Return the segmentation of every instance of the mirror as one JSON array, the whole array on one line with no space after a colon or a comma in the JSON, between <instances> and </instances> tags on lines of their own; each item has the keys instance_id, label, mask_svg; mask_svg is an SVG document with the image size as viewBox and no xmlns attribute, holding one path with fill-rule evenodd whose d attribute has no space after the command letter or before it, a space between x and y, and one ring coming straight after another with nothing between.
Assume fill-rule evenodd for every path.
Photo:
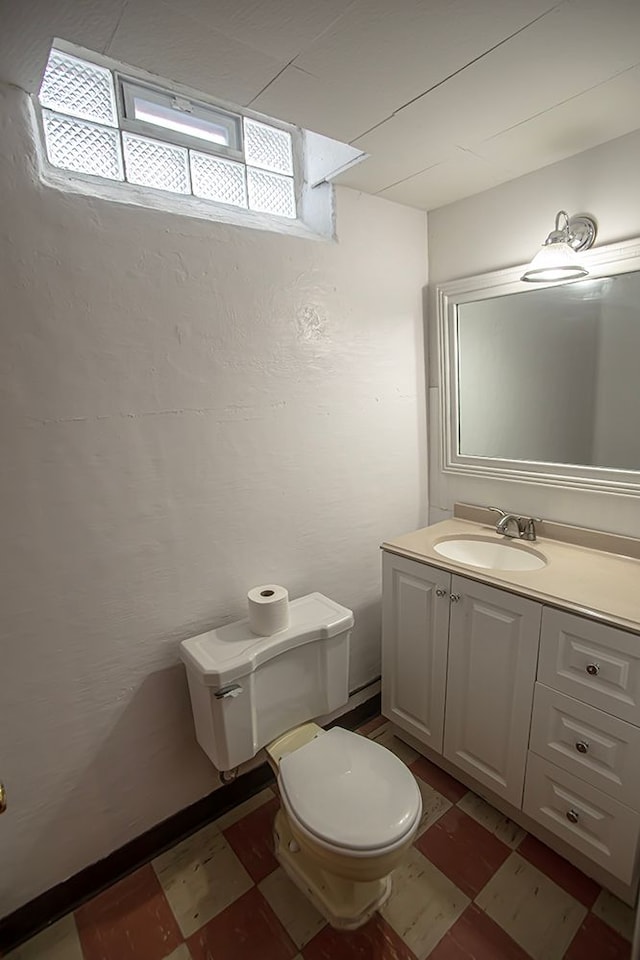
<instances>
[{"instance_id":1,"label":"mirror","mask_svg":"<svg viewBox=\"0 0 640 960\"><path fill-rule=\"evenodd\" d=\"M640 245L635 241L609 248L602 248L585 257L591 275L583 281L532 288L520 282L521 268L449 284L438 291L441 336L443 421L443 468L447 471L514 477L539 482L607 489L640 495Z\"/></svg>"}]
</instances>

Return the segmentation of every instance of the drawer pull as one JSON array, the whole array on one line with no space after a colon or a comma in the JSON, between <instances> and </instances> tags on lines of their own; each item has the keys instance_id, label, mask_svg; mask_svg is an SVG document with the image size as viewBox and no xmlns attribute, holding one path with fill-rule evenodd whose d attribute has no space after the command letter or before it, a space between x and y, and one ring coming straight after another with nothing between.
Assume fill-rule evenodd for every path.
<instances>
[{"instance_id":1,"label":"drawer pull","mask_svg":"<svg viewBox=\"0 0 640 960\"><path fill-rule=\"evenodd\" d=\"M437 597L442 597L446 596L446 590L442 588L437 588L435 592Z\"/></svg>"},{"instance_id":2,"label":"drawer pull","mask_svg":"<svg viewBox=\"0 0 640 960\"><path fill-rule=\"evenodd\" d=\"M582 754L586 754L589 749L589 743L585 741L576 741L575 747L578 752Z\"/></svg>"},{"instance_id":3,"label":"drawer pull","mask_svg":"<svg viewBox=\"0 0 640 960\"><path fill-rule=\"evenodd\" d=\"M586 667L586 672L591 676L596 676L599 674L600 666L598 663L589 663Z\"/></svg>"},{"instance_id":4,"label":"drawer pull","mask_svg":"<svg viewBox=\"0 0 640 960\"><path fill-rule=\"evenodd\" d=\"M571 809L566 813L566 817L572 824L576 824L579 820L579 816L578 812L573 809Z\"/></svg>"}]
</instances>

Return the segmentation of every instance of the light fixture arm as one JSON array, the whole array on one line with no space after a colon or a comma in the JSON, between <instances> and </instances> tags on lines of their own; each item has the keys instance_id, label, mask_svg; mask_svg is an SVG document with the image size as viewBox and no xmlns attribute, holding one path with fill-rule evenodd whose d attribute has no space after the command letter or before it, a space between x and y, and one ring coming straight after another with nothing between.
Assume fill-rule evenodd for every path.
<instances>
[{"instance_id":1,"label":"light fixture arm","mask_svg":"<svg viewBox=\"0 0 640 960\"><path fill-rule=\"evenodd\" d=\"M582 215L570 218L566 211L560 210L557 214L555 220L555 228L548 236L544 245L560 242L568 243L575 252L589 249L594 243L597 232L597 227L593 218Z\"/></svg>"},{"instance_id":2,"label":"light fixture arm","mask_svg":"<svg viewBox=\"0 0 640 960\"><path fill-rule=\"evenodd\" d=\"M545 245L558 242L570 242L570 218L566 211L560 210L557 214L555 220L555 229L550 233L545 241ZM564 217L564 221L561 227L561 221Z\"/></svg>"}]
</instances>

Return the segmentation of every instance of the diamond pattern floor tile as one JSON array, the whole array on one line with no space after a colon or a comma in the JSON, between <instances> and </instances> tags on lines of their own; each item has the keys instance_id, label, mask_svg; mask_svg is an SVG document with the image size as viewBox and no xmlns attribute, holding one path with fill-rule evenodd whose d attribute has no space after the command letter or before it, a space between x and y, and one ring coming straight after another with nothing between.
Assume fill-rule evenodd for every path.
<instances>
[{"instance_id":1,"label":"diamond pattern floor tile","mask_svg":"<svg viewBox=\"0 0 640 960\"><path fill-rule=\"evenodd\" d=\"M593 913L615 930L628 941L632 941L634 924L634 911L608 891L602 890L593 906Z\"/></svg>"},{"instance_id":2,"label":"diamond pattern floor tile","mask_svg":"<svg viewBox=\"0 0 640 960\"><path fill-rule=\"evenodd\" d=\"M456 803L464 797L468 791L462 784L424 757L419 757L410 763L410 770L418 777L428 783L452 803Z\"/></svg>"},{"instance_id":3,"label":"diamond pattern floor tile","mask_svg":"<svg viewBox=\"0 0 640 960\"><path fill-rule=\"evenodd\" d=\"M513 849L517 848L526 835L525 831L499 811L470 790L462 799L458 801L457 806L509 847Z\"/></svg>"},{"instance_id":4,"label":"diamond pattern floor tile","mask_svg":"<svg viewBox=\"0 0 640 960\"><path fill-rule=\"evenodd\" d=\"M273 832L274 819L279 807L279 802L274 798L224 830L224 836L255 883L259 883L279 866L274 853Z\"/></svg>"},{"instance_id":5,"label":"diamond pattern floor tile","mask_svg":"<svg viewBox=\"0 0 640 960\"><path fill-rule=\"evenodd\" d=\"M630 944L622 936L592 913L589 913L584 921L565 955L565 960L627 960L630 956Z\"/></svg>"},{"instance_id":6,"label":"diamond pattern floor tile","mask_svg":"<svg viewBox=\"0 0 640 960\"><path fill-rule=\"evenodd\" d=\"M224 837L214 824L200 831L154 860L153 866L184 937L188 936L214 917L252 887L252 880Z\"/></svg>"},{"instance_id":7,"label":"diamond pattern floor tile","mask_svg":"<svg viewBox=\"0 0 640 960\"><path fill-rule=\"evenodd\" d=\"M187 942L194 960L228 960L291 960L298 953L295 945L269 905L255 886L189 938Z\"/></svg>"},{"instance_id":8,"label":"diamond pattern floor tile","mask_svg":"<svg viewBox=\"0 0 640 960\"><path fill-rule=\"evenodd\" d=\"M474 904L471 904L446 934L429 957L429 960L529 960L527 953L503 930Z\"/></svg>"},{"instance_id":9,"label":"diamond pattern floor tile","mask_svg":"<svg viewBox=\"0 0 640 960\"><path fill-rule=\"evenodd\" d=\"M83 960L83 955L73 914L69 914L32 938L26 943L5 955L5 960Z\"/></svg>"},{"instance_id":10,"label":"diamond pattern floor tile","mask_svg":"<svg viewBox=\"0 0 640 960\"><path fill-rule=\"evenodd\" d=\"M373 718L362 726L358 728L357 732L362 735L369 737L380 727L386 724L387 722L385 718L381 716L378 716Z\"/></svg>"},{"instance_id":11,"label":"diamond pattern floor tile","mask_svg":"<svg viewBox=\"0 0 640 960\"><path fill-rule=\"evenodd\" d=\"M402 761L408 765L415 761L419 755L414 749L396 736L390 724L388 723L376 729L369 739L374 740L384 746L399 757Z\"/></svg>"},{"instance_id":12,"label":"diamond pattern floor tile","mask_svg":"<svg viewBox=\"0 0 640 960\"><path fill-rule=\"evenodd\" d=\"M476 898L476 903L535 960L561 960L587 913L585 907L516 853L513 852Z\"/></svg>"},{"instance_id":13,"label":"diamond pattern floor tile","mask_svg":"<svg viewBox=\"0 0 640 960\"><path fill-rule=\"evenodd\" d=\"M392 895L381 910L383 917L410 948L419 960L424 960L468 905L469 899L441 872L414 847L409 852L405 860L394 873Z\"/></svg>"},{"instance_id":14,"label":"diamond pattern floor tile","mask_svg":"<svg viewBox=\"0 0 640 960\"><path fill-rule=\"evenodd\" d=\"M376 717L358 731L388 746L412 768L422 795L423 814L415 844L394 874L391 898L366 926L355 932L334 931L277 864L272 848L272 826L278 803L276 787L267 788L115 885L8 955L9 960L205 960L448 960L629 960L634 912L445 772L402 742L385 718Z\"/></svg>"},{"instance_id":15,"label":"diamond pattern floor tile","mask_svg":"<svg viewBox=\"0 0 640 960\"><path fill-rule=\"evenodd\" d=\"M303 951L303 960L375 960L415 960L415 956L406 944L385 921L378 913L366 925L355 931L338 931L328 926L313 938Z\"/></svg>"},{"instance_id":16,"label":"diamond pattern floor tile","mask_svg":"<svg viewBox=\"0 0 640 960\"><path fill-rule=\"evenodd\" d=\"M186 944L184 942L172 952L165 960L192 960L191 954Z\"/></svg>"},{"instance_id":17,"label":"diamond pattern floor tile","mask_svg":"<svg viewBox=\"0 0 640 960\"><path fill-rule=\"evenodd\" d=\"M446 813L423 835L415 841L415 846L471 899L477 895L509 856L510 849L487 830L458 807L454 807Z\"/></svg>"},{"instance_id":18,"label":"diamond pattern floor tile","mask_svg":"<svg viewBox=\"0 0 640 960\"><path fill-rule=\"evenodd\" d=\"M442 816L452 807L451 802L435 789L419 777L415 777L420 791L422 800L422 813L420 822L416 836L420 836L427 830Z\"/></svg>"},{"instance_id":19,"label":"diamond pattern floor tile","mask_svg":"<svg viewBox=\"0 0 640 960\"><path fill-rule=\"evenodd\" d=\"M147 865L114 885L78 909L75 914L79 937L86 960L132 960L143 957L147 960L164 960L183 941L175 919L164 896L159 882L151 866Z\"/></svg>"},{"instance_id":20,"label":"diamond pattern floor tile","mask_svg":"<svg viewBox=\"0 0 640 960\"><path fill-rule=\"evenodd\" d=\"M281 867L279 867L260 883L259 889L276 914L291 938L298 948L302 947L308 942L326 925L326 920L316 909L309 900L292 882Z\"/></svg>"},{"instance_id":21,"label":"diamond pattern floor tile","mask_svg":"<svg viewBox=\"0 0 640 960\"><path fill-rule=\"evenodd\" d=\"M541 871L581 903L588 908L592 907L601 891L598 884L548 847L529 834L518 847L518 853Z\"/></svg>"},{"instance_id":22,"label":"diamond pattern floor tile","mask_svg":"<svg viewBox=\"0 0 640 960\"><path fill-rule=\"evenodd\" d=\"M219 832L222 832L265 804L273 800L275 795L274 790L270 787L261 791L235 807L214 821L213 825L217 828Z\"/></svg>"}]
</instances>

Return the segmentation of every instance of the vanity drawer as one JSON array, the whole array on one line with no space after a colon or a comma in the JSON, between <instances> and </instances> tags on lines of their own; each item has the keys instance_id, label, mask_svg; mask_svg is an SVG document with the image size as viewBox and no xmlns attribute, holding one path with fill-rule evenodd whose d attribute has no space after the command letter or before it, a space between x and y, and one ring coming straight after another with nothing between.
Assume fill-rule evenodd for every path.
<instances>
[{"instance_id":1,"label":"vanity drawer","mask_svg":"<svg viewBox=\"0 0 640 960\"><path fill-rule=\"evenodd\" d=\"M640 636L560 611L545 607L543 613L538 674L538 680L550 687L636 725L640 725Z\"/></svg>"},{"instance_id":2,"label":"vanity drawer","mask_svg":"<svg viewBox=\"0 0 640 960\"><path fill-rule=\"evenodd\" d=\"M625 883L631 883L633 876L637 842L640 829L640 815L606 794L542 758L530 752L528 758L523 809L526 814Z\"/></svg>"},{"instance_id":3,"label":"vanity drawer","mask_svg":"<svg viewBox=\"0 0 640 960\"><path fill-rule=\"evenodd\" d=\"M581 778L604 792L635 809L640 808L640 729L606 713L537 683L535 688L530 747L533 752Z\"/></svg>"}]
</instances>

